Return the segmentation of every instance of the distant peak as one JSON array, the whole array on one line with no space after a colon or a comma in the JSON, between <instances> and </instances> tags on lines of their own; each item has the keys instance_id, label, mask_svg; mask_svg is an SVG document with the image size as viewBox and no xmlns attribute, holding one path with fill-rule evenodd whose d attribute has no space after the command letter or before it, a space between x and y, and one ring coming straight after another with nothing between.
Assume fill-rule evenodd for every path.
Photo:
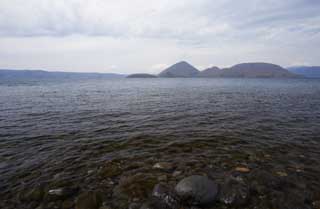
<instances>
[{"instance_id":1,"label":"distant peak","mask_svg":"<svg viewBox=\"0 0 320 209\"><path fill-rule=\"evenodd\" d=\"M161 77L193 77L200 72L200 71L193 66L185 61L181 61L169 67L162 71L159 75Z\"/></svg>"},{"instance_id":2,"label":"distant peak","mask_svg":"<svg viewBox=\"0 0 320 209\"><path fill-rule=\"evenodd\" d=\"M181 62L176 63L176 65L192 65L188 63L189 62L183 61L179 61Z\"/></svg>"}]
</instances>

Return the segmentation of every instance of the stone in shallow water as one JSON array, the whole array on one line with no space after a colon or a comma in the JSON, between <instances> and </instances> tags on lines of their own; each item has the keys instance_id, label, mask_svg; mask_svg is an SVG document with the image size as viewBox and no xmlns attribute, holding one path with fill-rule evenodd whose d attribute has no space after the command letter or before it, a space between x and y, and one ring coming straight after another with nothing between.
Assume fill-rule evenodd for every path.
<instances>
[{"instance_id":1,"label":"stone in shallow water","mask_svg":"<svg viewBox=\"0 0 320 209\"><path fill-rule=\"evenodd\" d=\"M286 177L289 175L285 172L283 171L280 171L276 172L277 175L281 177Z\"/></svg>"},{"instance_id":2,"label":"stone in shallow water","mask_svg":"<svg viewBox=\"0 0 320 209\"><path fill-rule=\"evenodd\" d=\"M194 205L202 206L206 206L215 202L218 192L218 185L207 177L203 176L194 175L183 179L176 185L175 189L177 193L181 198L184 201L189 204Z\"/></svg>"},{"instance_id":3,"label":"stone in shallow water","mask_svg":"<svg viewBox=\"0 0 320 209\"><path fill-rule=\"evenodd\" d=\"M62 209L69 209L73 208L74 204L75 203L71 200L66 200L62 202Z\"/></svg>"},{"instance_id":4,"label":"stone in shallow water","mask_svg":"<svg viewBox=\"0 0 320 209\"><path fill-rule=\"evenodd\" d=\"M138 203L131 203L128 208L129 209L139 209L141 205Z\"/></svg>"},{"instance_id":5,"label":"stone in shallow water","mask_svg":"<svg viewBox=\"0 0 320 209\"><path fill-rule=\"evenodd\" d=\"M121 164L117 162L111 161L107 162L104 166L105 167L100 168L99 173L100 176L105 178L109 178L117 176L121 174L122 172Z\"/></svg>"},{"instance_id":6,"label":"stone in shallow water","mask_svg":"<svg viewBox=\"0 0 320 209\"><path fill-rule=\"evenodd\" d=\"M180 207L180 199L173 189L171 189L168 185L162 184L157 184L154 188L152 194L153 197L157 198L161 201L168 207L165 208L172 209L179 209Z\"/></svg>"},{"instance_id":7,"label":"stone in shallow water","mask_svg":"<svg viewBox=\"0 0 320 209\"><path fill-rule=\"evenodd\" d=\"M38 201L42 200L42 199L44 195L44 190L42 188L38 187L37 187L25 193L23 193L20 195L20 199L22 200L29 201Z\"/></svg>"},{"instance_id":8,"label":"stone in shallow water","mask_svg":"<svg viewBox=\"0 0 320 209\"><path fill-rule=\"evenodd\" d=\"M154 169L158 169L166 171L170 171L174 169L174 164L167 162L160 162L156 163L153 167Z\"/></svg>"},{"instance_id":9,"label":"stone in shallow water","mask_svg":"<svg viewBox=\"0 0 320 209\"><path fill-rule=\"evenodd\" d=\"M78 192L78 188L74 187L76 188L62 188L52 189L48 191L48 195L46 197L47 200L62 200L74 195Z\"/></svg>"},{"instance_id":10,"label":"stone in shallow water","mask_svg":"<svg viewBox=\"0 0 320 209\"><path fill-rule=\"evenodd\" d=\"M102 202L101 197L95 192L86 192L79 195L76 201L76 209L97 209L101 206Z\"/></svg>"},{"instance_id":11,"label":"stone in shallow water","mask_svg":"<svg viewBox=\"0 0 320 209\"><path fill-rule=\"evenodd\" d=\"M168 206L162 201L157 198L152 198L150 199L142 205L140 209L168 209Z\"/></svg>"},{"instance_id":12,"label":"stone in shallow water","mask_svg":"<svg viewBox=\"0 0 320 209\"><path fill-rule=\"evenodd\" d=\"M139 173L132 176L125 176L121 177L121 178L118 185L113 189L113 203L119 207L120 208L127 208L129 203L130 202L135 199L140 200L144 200L148 198L148 197L151 193L154 186L157 182L157 180L155 176L148 174L143 173Z\"/></svg>"},{"instance_id":13,"label":"stone in shallow water","mask_svg":"<svg viewBox=\"0 0 320 209\"><path fill-rule=\"evenodd\" d=\"M250 172L250 169L246 167L236 167L235 170L236 171L243 173L247 173Z\"/></svg>"},{"instance_id":14,"label":"stone in shallow water","mask_svg":"<svg viewBox=\"0 0 320 209\"><path fill-rule=\"evenodd\" d=\"M243 205L248 202L249 196L249 187L242 181L238 179L233 177L229 177L222 185L220 189L219 200L223 203L227 205L239 206Z\"/></svg>"},{"instance_id":15,"label":"stone in shallow water","mask_svg":"<svg viewBox=\"0 0 320 209\"><path fill-rule=\"evenodd\" d=\"M315 209L320 209L320 200L316 201L315 200L312 204L312 205L314 208Z\"/></svg>"},{"instance_id":16,"label":"stone in shallow water","mask_svg":"<svg viewBox=\"0 0 320 209\"><path fill-rule=\"evenodd\" d=\"M174 171L172 175L174 177L176 177L182 174L182 171Z\"/></svg>"}]
</instances>

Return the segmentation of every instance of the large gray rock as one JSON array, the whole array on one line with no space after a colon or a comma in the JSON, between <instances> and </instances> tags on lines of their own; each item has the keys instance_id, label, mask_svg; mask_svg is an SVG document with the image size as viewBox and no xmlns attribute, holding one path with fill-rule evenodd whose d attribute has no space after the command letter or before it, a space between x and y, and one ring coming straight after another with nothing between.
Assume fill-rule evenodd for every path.
<instances>
[{"instance_id":1,"label":"large gray rock","mask_svg":"<svg viewBox=\"0 0 320 209\"><path fill-rule=\"evenodd\" d=\"M207 177L203 176L194 175L183 179L176 185L175 190L182 200L191 205L202 206L206 206L210 204L215 202L218 192L218 185Z\"/></svg>"},{"instance_id":2,"label":"large gray rock","mask_svg":"<svg viewBox=\"0 0 320 209\"><path fill-rule=\"evenodd\" d=\"M167 207L165 208L172 209L180 209L180 201L179 197L175 192L175 191L165 184L157 184L154 188L152 194L153 197L157 198L163 202Z\"/></svg>"}]
</instances>

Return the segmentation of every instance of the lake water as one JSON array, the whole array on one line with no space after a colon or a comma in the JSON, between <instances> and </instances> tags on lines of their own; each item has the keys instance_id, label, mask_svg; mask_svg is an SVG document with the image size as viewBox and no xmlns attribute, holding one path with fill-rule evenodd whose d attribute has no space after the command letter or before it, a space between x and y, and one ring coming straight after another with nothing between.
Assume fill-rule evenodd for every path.
<instances>
[{"instance_id":1,"label":"lake water","mask_svg":"<svg viewBox=\"0 0 320 209\"><path fill-rule=\"evenodd\" d=\"M182 178L194 174L207 175L220 183L238 167L249 168L249 172L239 174L251 190L248 208L289 208L286 202L293 202L301 208L311 208L315 201L320 200L320 80L312 79L126 79L99 79L97 80L31 81L20 82L0 81L0 208L36 208L39 204L45 208L59 208L65 199L50 199L47 194L47 190L65 187L78 188L66 199L73 201L80 192L91 190L102 192L105 203L117 205L118 195L114 191L122 178L142 173L146 179L159 179L173 185ZM137 195L129 191L123 191L127 199L122 201L143 201L149 188L139 188L145 193ZM169 162L174 164L176 172L156 170L151 167L158 162ZM35 188L41 188L46 194L40 198L21 198L22 195ZM115 164L118 166L115 173L110 174ZM277 182L276 186L270 182Z\"/></svg>"}]
</instances>

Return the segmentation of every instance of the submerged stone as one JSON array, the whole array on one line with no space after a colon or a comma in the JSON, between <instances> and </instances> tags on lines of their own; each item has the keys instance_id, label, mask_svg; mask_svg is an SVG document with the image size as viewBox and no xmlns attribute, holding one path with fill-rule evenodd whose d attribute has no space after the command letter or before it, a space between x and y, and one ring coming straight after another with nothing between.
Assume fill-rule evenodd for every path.
<instances>
[{"instance_id":1,"label":"submerged stone","mask_svg":"<svg viewBox=\"0 0 320 209\"><path fill-rule=\"evenodd\" d=\"M76 200L76 204L75 209L97 209L101 206L102 202L101 197L95 192L87 192L80 194Z\"/></svg>"},{"instance_id":2,"label":"submerged stone","mask_svg":"<svg viewBox=\"0 0 320 209\"><path fill-rule=\"evenodd\" d=\"M165 162L160 162L156 163L153 167L154 169L158 169L168 171L170 171L174 169L174 165L173 163Z\"/></svg>"},{"instance_id":3,"label":"submerged stone","mask_svg":"<svg viewBox=\"0 0 320 209\"><path fill-rule=\"evenodd\" d=\"M74 204L74 201L70 200L66 200L62 202L62 208L65 209L69 209L73 208Z\"/></svg>"},{"instance_id":4,"label":"submerged stone","mask_svg":"<svg viewBox=\"0 0 320 209\"><path fill-rule=\"evenodd\" d=\"M223 203L227 205L239 206L243 205L248 202L249 196L249 188L244 182L239 180L239 179L233 177L229 177L222 185L220 189L219 200Z\"/></svg>"},{"instance_id":5,"label":"submerged stone","mask_svg":"<svg viewBox=\"0 0 320 209\"><path fill-rule=\"evenodd\" d=\"M218 185L207 177L203 176L194 175L183 179L176 185L175 190L182 200L189 204L194 205L202 206L206 206L215 202L218 192Z\"/></svg>"},{"instance_id":6,"label":"submerged stone","mask_svg":"<svg viewBox=\"0 0 320 209\"><path fill-rule=\"evenodd\" d=\"M157 198L152 198L147 201L148 202L143 203L143 204L140 209L168 209L168 207L164 202Z\"/></svg>"},{"instance_id":7,"label":"submerged stone","mask_svg":"<svg viewBox=\"0 0 320 209\"><path fill-rule=\"evenodd\" d=\"M246 167L236 167L235 170L236 171L243 173L247 173L250 172L250 169Z\"/></svg>"},{"instance_id":8,"label":"submerged stone","mask_svg":"<svg viewBox=\"0 0 320 209\"><path fill-rule=\"evenodd\" d=\"M99 170L99 174L101 177L108 178L114 177L120 175L122 172L121 164L117 162L111 161L108 162Z\"/></svg>"},{"instance_id":9,"label":"submerged stone","mask_svg":"<svg viewBox=\"0 0 320 209\"><path fill-rule=\"evenodd\" d=\"M61 199L66 199L66 198L71 196L77 193L78 189L79 188L58 188L56 189L52 189L48 191L48 196L46 197L50 200Z\"/></svg>"},{"instance_id":10,"label":"submerged stone","mask_svg":"<svg viewBox=\"0 0 320 209\"><path fill-rule=\"evenodd\" d=\"M151 175L140 173L139 173L132 176L123 176L120 180L119 184L113 189L113 200L116 204L120 204L124 206L131 200L136 199L140 200L147 199L147 198L151 193L154 186L157 182L157 178Z\"/></svg>"},{"instance_id":11,"label":"submerged stone","mask_svg":"<svg viewBox=\"0 0 320 209\"><path fill-rule=\"evenodd\" d=\"M157 198L167 205L167 207L165 208L172 209L179 209L180 203L180 199L176 192L167 185L163 184L157 184L154 188L152 194L152 196Z\"/></svg>"}]
</instances>

